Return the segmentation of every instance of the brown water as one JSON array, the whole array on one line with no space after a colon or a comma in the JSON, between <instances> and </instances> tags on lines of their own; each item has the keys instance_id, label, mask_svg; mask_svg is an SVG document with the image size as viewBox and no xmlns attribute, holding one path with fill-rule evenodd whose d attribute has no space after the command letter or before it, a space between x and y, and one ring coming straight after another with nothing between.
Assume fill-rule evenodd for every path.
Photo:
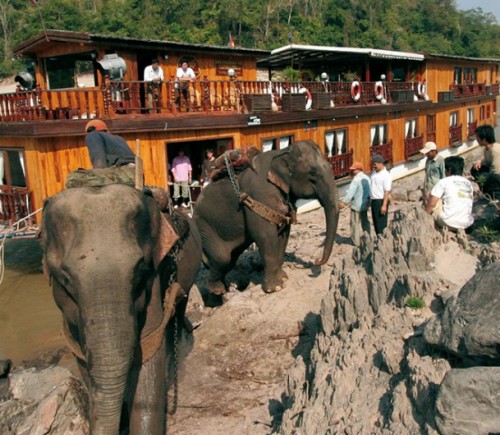
<instances>
[{"instance_id":1,"label":"brown water","mask_svg":"<svg viewBox=\"0 0 500 435\"><path fill-rule=\"evenodd\" d=\"M42 272L41 262L42 254L38 241L34 239L14 239L6 242L5 247L5 273L3 281L0 285L0 359L11 359L15 365L19 365L22 361L36 359L46 352L63 347L65 343L62 333L62 317L53 299L51 289Z\"/></svg>"}]
</instances>

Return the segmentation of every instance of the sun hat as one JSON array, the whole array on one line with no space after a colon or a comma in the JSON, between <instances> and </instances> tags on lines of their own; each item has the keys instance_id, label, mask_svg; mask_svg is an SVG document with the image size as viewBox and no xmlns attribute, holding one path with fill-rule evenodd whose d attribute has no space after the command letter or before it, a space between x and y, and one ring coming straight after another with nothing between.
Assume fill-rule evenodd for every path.
<instances>
[{"instance_id":1,"label":"sun hat","mask_svg":"<svg viewBox=\"0 0 500 435\"><path fill-rule=\"evenodd\" d=\"M433 142L427 142L421 150L418 151L423 154L427 154L428 152L433 150L437 150L437 145Z\"/></svg>"}]
</instances>

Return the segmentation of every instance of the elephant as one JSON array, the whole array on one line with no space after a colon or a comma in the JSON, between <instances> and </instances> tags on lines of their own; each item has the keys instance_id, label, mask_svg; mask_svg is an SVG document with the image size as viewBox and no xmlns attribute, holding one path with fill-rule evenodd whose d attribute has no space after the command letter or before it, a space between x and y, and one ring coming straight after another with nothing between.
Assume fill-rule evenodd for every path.
<instances>
[{"instance_id":1,"label":"elephant","mask_svg":"<svg viewBox=\"0 0 500 435\"><path fill-rule=\"evenodd\" d=\"M262 287L265 292L273 292L283 289L287 274L282 268L290 232L290 225L293 221L295 209L295 201L300 198L308 199L317 198L324 209L326 222L326 233L322 257L315 264L322 265L326 263L332 251L337 229L339 216L338 193L330 164L323 156L317 144L311 141L299 141L284 149L254 154L248 151L242 153L247 154L249 163L242 171L229 177L219 176L202 191L195 204L193 217L199 230L202 241L203 260L209 270L207 280L207 289L210 293L219 295L225 293L227 289L223 279L234 266L239 256L255 241L264 265L264 274ZM233 154L239 150L227 152L228 159L239 160ZM233 165L226 171L231 175ZM241 162L237 161L234 166L242 166ZM221 173L220 167L213 172Z\"/></svg>"},{"instance_id":2,"label":"elephant","mask_svg":"<svg viewBox=\"0 0 500 435\"><path fill-rule=\"evenodd\" d=\"M115 434L121 431L133 434L165 434L167 382L166 376L167 358L165 327L171 319L176 304L182 311L175 316L183 316L189 290L194 282L201 266L201 239L193 221L174 212L171 217L164 213L153 196L122 184L111 184L103 187L82 187L67 189L48 199L44 206L40 237L43 253L43 268L51 283L56 304L62 312L65 332L70 347L76 357L89 393L89 424L91 434Z\"/></svg>"}]
</instances>

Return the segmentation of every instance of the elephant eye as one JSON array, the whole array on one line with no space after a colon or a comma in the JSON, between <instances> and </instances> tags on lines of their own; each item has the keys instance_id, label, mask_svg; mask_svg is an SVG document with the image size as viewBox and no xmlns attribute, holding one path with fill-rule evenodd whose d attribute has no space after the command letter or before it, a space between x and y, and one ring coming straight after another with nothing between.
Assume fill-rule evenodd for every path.
<instances>
[{"instance_id":1,"label":"elephant eye","mask_svg":"<svg viewBox=\"0 0 500 435\"><path fill-rule=\"evenodd\" d=\"M154 269L151 263L145 261L143 257L137 264L134 271L133 278L133 284L132 288L134 300L138 298L143 294L144 290L148 289L152 282L150 282L154 277Z\"/></svg>"}]
</instances>

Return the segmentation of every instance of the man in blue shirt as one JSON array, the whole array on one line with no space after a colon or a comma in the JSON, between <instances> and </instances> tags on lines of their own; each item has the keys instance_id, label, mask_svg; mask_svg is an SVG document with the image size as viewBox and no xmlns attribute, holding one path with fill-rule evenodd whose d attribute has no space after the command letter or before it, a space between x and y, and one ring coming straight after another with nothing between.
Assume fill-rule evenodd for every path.
<instances>
[{"instance_id":1,"label":"man in blue shirt","mask_svg":"<svg viewBox=\"0 0 500 435\"><path fill-rule=\"evenodd\" d=\"M370 233L370 225L367 214L370 201L370 181L368 176L363 171L362 163L355 161L349 169L353 176L353 178L345 196L340 203L340 208L343 208L350 204L351 212L350 224L351 230L351 238L354 245L359 246L361 235L364 231Z\"/></svg>"}]
</instances>

